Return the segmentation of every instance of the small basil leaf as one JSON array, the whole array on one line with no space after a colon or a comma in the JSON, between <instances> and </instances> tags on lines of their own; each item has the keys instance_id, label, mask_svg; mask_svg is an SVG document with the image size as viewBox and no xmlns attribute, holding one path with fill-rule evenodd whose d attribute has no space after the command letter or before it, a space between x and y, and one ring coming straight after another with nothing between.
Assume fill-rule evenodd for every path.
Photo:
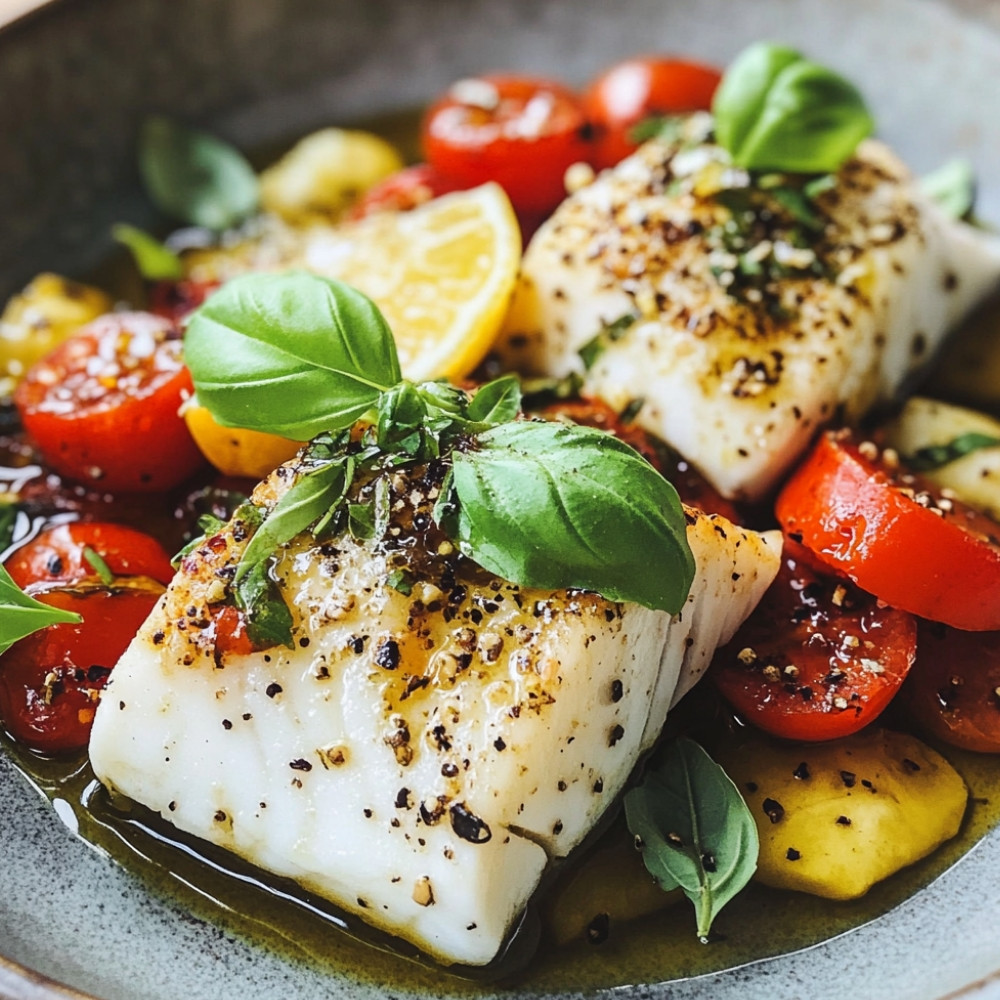
<instances>
[{"instance_id":1,"label":"small basil leaf","mask_svg":"<svg viewBox=\"0 0 1000 1000\"><path fill-rule=\"evenodd\" d=\"M967 218L971 213L974 205L976 184L974 171L970 163L963 159L955 159L946 163L931 173L923 177L920 182L922 190L941 207L943 211L951 217L957 219Z\"/></svg>"},{"instance_id":2,"label":"small basil leaf","mask_svg":"<svg viewBox=\"0 0 1000 1000\"><path fill-rule=\"evenodd\" d=\"M114 584L115 580L115 576L105 560L93 549L88 546L83 549L82 554L84 558L94 571L97 576L105 586L110 586Z\"/></svg>"},{"instance_id":3,"label":"small basil leaf","mask_svg":"<svg viewBox=\"0 0 1000 1000\"><path fill-rule=\"evenodd\" d=\"M316 521L342 500L353 478L354 466L350 457L325 464L300 476L294 485L283 495L258 528L244 550L237 568L235 579L237 583L258 565L266 560L281 546L290 541Z\"/></svg>"},{"instance_id":4,"label":"small basil leaf","mask_svg":"<svg viewBox=\"0 0 1000 1000\"><path fill-rule=\"evenodd\" d=\"M468 404L467 417L472 422L490 425L497 425L514 420L520 411L521 403L521 392L519 379L513 375L508 375L487 383L479 389Z\"/></svg>"},{"instance_id":5,"label":"small basil leaf","mask_svg":"<svg viewBox=\"0 0 1000 1000\"><path fill-rule=\"evenodd\" d=\"M638 318L635 314L627 313L610 322L604 323L596 335L579 348L578 353L586 370L590 370L609 345L614 343L621 339Z\"/></svg>"},{"instance_id":6,"label":"small basil leaf","mask_svg":"<svg viewBox=\"0 0 1000 1000\"><path fill-rule=\"evenodd\" d=\"M199 400L220 424L264 431L304 441L324 431L348 428L378 401L380 394L400 382L401 376L394 341L382 314L371 300L346 284L301 272L281 274L253 274L235 278L212 295L190 318L185 339L185 361L191 371Z\"/></svg>"},{"instance_id":7,"label":"small basil leaf","mask_svg":"<svg viewBox=\"0 0 1000 1000\"><path fill-rule=\"evenodd\" d=\"M424 442L424 428L427 417L427 406L416 386L404 381L382 394L377 403L377 430L379 446L384 451L396 452L411 458L416 458L422 453Z\"/></svg>"},{"instance_id":8,"label":"small basil leaf","mask_svg":"<svg viewBox=\"0 0 1000 1000\"><path fill-rule=\"evenodd\" d=\"M978 450L1000 446L1000 439L977 432L969 432L941 445L934 445L921 448L912 454L904 457L904 463L914 471L921 472L930 471L941 467Z\"/></svg>"},{"instance_id":9,"label":"small basil leaf","mask_svg":"<svg viewBox=\"0 0 1000 1000\"><path fill-rule=\"evenodd\" d=\"M253 169L240 152L227 143L206 133L187 128L166 118L157 116L147 119L141 131L139 147L139 168L146 188L155 205L168 215L186 223L219 231L234 225L254 212L258 204L258 181Z\"/></svg>"},{"instance_id":10,"label":"small basil leaf","mask_svg":"<svg viewBox=\"0 0 1000 1000\"><path fill-rule=\"evenodd\" d=\"M753 817L732 781L698 744L684 737L663 746L651 760L640 785L626 793L624 803L629 830L639 841L645 866L664 890L680 887L696 908L698 936L707 940L715 916L749 881L756 869L759 847L757 830Z\"/></svg>"},{"instance_id":11,"label":"small basil leaf","mask_svg":"<svg viewBox=\"0 0 1000 1000\"><path fill-rule=\"evenodd\" d=\"M383 537L387 529L390 515L389 504L389 483L385 477L381 477L374 482L373 497L366 502L348 505L348 529L353 537L361 541L379 540Z\"/></svg>"},{"instance_id":12,"label":"small basil leaf","mask_svg":"<svg viewBox=\"0 0 1000 1000\"><path fill-rule=\"evenodd\" d=\"M729 67L713 99L717 141L729 152L735 164L750 170L770 170L809 173L835 172L873 129L873 121L858 90L838 74L808 60L788 47L762 42L748 47Z\"/></svg>"},{"instance_id":13,"label":"small basil leaf","mask_svg":"<svg viewBox=\"0 0 1000 1000\"><path fill-rule=\"evenodd\" d=\"M470 447L453 452L451 495L438 501L442 527L463 552L486 569L517 584L548 589L578 588L597 591L612 601L632 601L676 614L683 605L694 576L694 560L687 542L684 513L674 488L629 446L610 435L590 428L545 422L507 423L477 436Z\"/></svg>"},{"instance_id":14,"label":"small basil leaf","mask_svg":"<svg viewBox=\"0 0 1000 1000\"><path fill-rule=\"evenodd\" d=\"M264 649L279 645L294 648L292 633L293 618L276 582L270 575L268 559L254 565L235 587L234 595L236 606L245 612L247 634L256 649Z\"/></svg>"},{"instance_id":15,"label":"small basil leaf","mask_svg":"<svg viewBox=\"0 0 1000 1000\"><path fill-rule=\"evenodd\" d=\"M412 592L415 581L413 576L406 568L399 568L390 572L386 579L387 585L405 596L410 596Z\"/></svg>"},{"instance_id":16,"label":"small basil leaf","mask_svg":"<svg viewBox=\"0 0 1000 1000\"><path fill-rule=\"evenodd\" d=\"M17 586L4 567L0 564L0 655L17 641L53 624L70 623L78 623L83 620L80 615L49 606L27 595Z\"/></svg>"},{"instance_id":17,"label":"small basil leaf","mask_svg":"<svg viewBox=\"0 0 1000 1000\"><path fill-rule=\"evenodd\" d=\"M142 277L152 281L181 279L184 275L184 268L178 256L151 235L133 226L126 224L116 224L112 229L112 237L130 250L136 265Z\"/></svg>"}]
</instances>

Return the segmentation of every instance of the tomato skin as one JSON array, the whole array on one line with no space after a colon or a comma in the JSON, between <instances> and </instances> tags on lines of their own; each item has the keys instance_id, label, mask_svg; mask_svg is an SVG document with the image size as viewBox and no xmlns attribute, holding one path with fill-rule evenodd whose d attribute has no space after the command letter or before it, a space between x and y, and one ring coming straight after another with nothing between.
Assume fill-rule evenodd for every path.
<instances>
[{"instance_id":1,"label":"tomato skin","mask_svg":"<svg viewBox=\"0 0 1000 1000\"><path fill-rule=\"evenodd\" d=\"M115 576L147 576L164 585L169 583L174 574L169 555L158 541L144 532L109 522L81 521L64 524L45 530L15 551L5 562L5 567L16 584L23 589L46 589L57 584L73 584L95 576L96 572L85 556L85 550L90 549L103 559Z\"/></svg>"},{"instance_id":2,"label":"tomato skin","mask_svg":"<svg viewBox=\"0 0 1000 1000\"><path fill-rule=\"evenodd\" d=\"M184 278L178 281L159 281L153 284L149 293L149 311L174 323L182 323L196 309L220 286L220 281L198 280Z\"/></svg>"},{"instance_id":3,"label":"tomato skin","mask_svg":"<svg viewBox=\"0 0 1000 1000\"><path fill-rule=\"evenodd\" d=\"M83 615L83 623L52 625L16 643L0 657L0 720L14 739L35 751L54 754L79 750L86 747L99 695L111 670L159 598L162 588L151 585L125 588L56 588L33 595L43 603Z\"/></svg>"},{"instance_id":4,"label":"tomato skin","mask_svg":"<svg viewBox=\"0 0 1000 1000\"><path fill-rule=\"evenodd\" d=\"M591 159L590 128L578 97L559 83L531 77L492 75L458 82L427 111L422 128L422 143L426 160L445 180L459 188L470 188L492 180L498 182L506 191L520 219L549 214L565 197L564 175L569 165Z\"/></svg>"},{"instance_id":5,"label":"tomato skin","mask_svg":"<svg viewBox=\"0 0 1000 1000\"><path fill-rule=\"evenodd\" d=\"M925 618L969 630L1000 630L1000 524L955 499L942 499L933 485L886 462L871 441L860 444L847 432L831 432L823 435L780 493L776 506L777 518L787 533L798 536L819 558L886 603Z\"/></svg>"},{"instance_id":6,"label":"tomato skin","mask_svg":"<svg viewBox=\"0 0 1000 1000\"><path fill-rule=\"evenodd\" d=\"M15 391L15 402L25 428L40 449L46 462L61 475L113 491L162 491L180 483L204 462L178 411L183 400L193 392L191 378L181 359L181 346L177 330L171 322L147 313L120 313L106 316L86 326L32 368Z\"/></svg>"},{"instance_id":7,"label":"tomato skin","mask_svg":"<svg viewBox=\"0 0 1000 1000\"><path fill-rule=\"evenodd\" d=\"M919 625L917 658L901 696L911 715L923 729L942 741L959 748L982 753L1000 753L1000 633L964 631L922 620Z\"/></svg>"},{"instance_id":8,"label":"tomato skin","mask_svg":"<svg viewBox=\"0 0 1000 1000\"><path fill-rule=\"evenodd\" d=\"M384 211L408 211L435 198L459 189L429 164L421 163L406 167L377 184L364 193L348 212L348 218L356 220Z\"/></svg>"},{"instance_id":9,"label":"tomato skin","mask_svg":"<svg viewBox=\"0 0 1000 1000\"><path fill-rule=\"evenodd\" d=\"M635 125L646 118L710 109L714 93L721 79L721 72L706 64L660 56L649 56L628 59L608 69L592 82L584 94L584 106L595 132L595 166L601 168L613 166L638 147L629 137Z\"/></svg>"},{"instance_id":10,"label":"tomato skin","mask_svg":"<svg viewBox=\"0 0 1000 1000\"><path fill-rule=\"evenodd\" d=\"M786 537L780 572L760 603L729 644L717 650L710 672L717 688L747 722L777 737L807 741L821 741L849 735L873 721L892 700L912 665L916 651L917 622L905 612L885 607L844 579L831 574L808 550Z\"/></svg>"}]
</instances>

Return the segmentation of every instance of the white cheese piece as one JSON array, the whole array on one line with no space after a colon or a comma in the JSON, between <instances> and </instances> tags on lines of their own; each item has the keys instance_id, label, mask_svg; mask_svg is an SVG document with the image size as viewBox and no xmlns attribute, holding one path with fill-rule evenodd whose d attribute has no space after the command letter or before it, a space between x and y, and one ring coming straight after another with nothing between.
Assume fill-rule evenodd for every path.
<instances>
[{"instance_id":1,"label":"white cheese piece","mask_svg":"<svg viewBox=\"0 0 1000 1000\"><path fill-rule=\"evenodd\" d=\"M601 352L585 377L585 391L621 409L637 398L645 401L635 421L687 457L727 497L755 500L774 488L822 425L836 419L856 420L878 401L891 398L932 356L949 330L1000 282L1000 240L946 217L922 192L903 164L881 143L866 140L817 202L829 221L816 245L828 267L827 274L783 276L772 302L739 301L726 290L727 272L739 267L739 256L720 247L717 233L730 216L715 195L728 181L716 147L684 149L655 140L566 200L537 233L526 251L521 278L498 348L506 365L528 373L561 376L585 370L579 352L605 325L632 314L637 321ZM764 240L739 252L766 256L802 268L811 263L815 252Z\"/></svg>"},{"instance_id":2,"label":"white cheese piece","mask_svg":"<svg viewBox=\"0 0 1000 1000\"><path fill-rule=\"evenodd\" d=\"M438 483L396 475L391 491L392 520L384 542L372 545L344 537L320 545L307 534L284 550L275 572L295 619L295 645L242 656L217 651L213 610L242 547L237 524L188 555L168 592L116 668L97 714L89 750L99 780L160 814L180 829L224 847L270 872L287 877L447 963L487 964L496 956L551 858L566 856L617 797L640 756L657 737L671 702L702 673L715 647L729 639L778 571L780 537L736 528L724 519L690 511L688 533L699 571L690 598L679 616L606 600L593 593L532 590L501 581L455 554L433 525L417 530ZM295 478L290 466L257 488L256 502L270 504ZM387 580L403 564L413 574L410 594L394 589Z\"/></svg>"}]
</instances>

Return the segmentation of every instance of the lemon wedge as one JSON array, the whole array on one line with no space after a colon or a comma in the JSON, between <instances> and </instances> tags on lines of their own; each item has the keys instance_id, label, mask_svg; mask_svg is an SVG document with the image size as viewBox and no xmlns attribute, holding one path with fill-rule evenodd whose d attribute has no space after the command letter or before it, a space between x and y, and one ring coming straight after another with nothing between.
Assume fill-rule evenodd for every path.
<instances>
[{"instance_id":1,"label":"lemon wedge","mask_svg":"<svg viewBox=\"0 0 1000 1000\"><path fill-rule=\"evenodd\" d=\"M371 297L381 309L394 335L403 375L414 381L436 378L459 379L469 374L487 353L498 334L514 288L521 257L520 229L506 193L493 183L446 195L406 212L380 213L355 222L295 229L268 220L257 239L228 248L196 252L185 258L189 278L224 280L249 271L301 268L349 283Z\"/></svg>"}]
</instances>

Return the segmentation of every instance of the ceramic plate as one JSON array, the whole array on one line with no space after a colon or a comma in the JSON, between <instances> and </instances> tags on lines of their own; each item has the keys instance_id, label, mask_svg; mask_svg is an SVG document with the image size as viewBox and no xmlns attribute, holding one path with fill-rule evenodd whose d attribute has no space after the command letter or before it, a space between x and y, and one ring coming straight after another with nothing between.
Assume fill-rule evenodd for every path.
<instances>
[{"instance_id":1,"label":"ceramic plate","mask_svg":"<svg viewBox=\"0 0 1000 1000\"><path fill-rule=\"evenodd\" d=\"M957 154L970 158L981 179L981 216L1000 224L1000 124L994 101L1000 90L1000 18L984 4L944 5L918 0L677 0L372 0L363 4L292 0L66 1L0 35L0 135L0 213L7 231L0 245L0 292L13 287L44 266L79 272L102 254L109 219L144 220L128 157L138 116L146 109L179 109L249 148L319 126L422 101L464 72L507 67L583 81L609 62L637 51L673 51L723 64L748 41L764 36L785 41L840 69L860 85L876 111L881 133L921 172ZM421 976L415 986L393 985L392 963L373 957L365 981L318 971L190 916L74 836L69 810L53 810L0 756L0 994L21 1000L70 995L39 976L106 1000L261 1000L449 996L453 988L435 973ZM679 1000L772 1000L858 996L890 1000L999 996L1000 942L1000 831L995 831L934 884L867 926L804 952L670 985L628 984L614 992L623 998L670 997ZM538 992L472 987L473 996L530 997ZM557 989L544 995L567 1000L581 993Z\"/></svg>"}]
</instances>

